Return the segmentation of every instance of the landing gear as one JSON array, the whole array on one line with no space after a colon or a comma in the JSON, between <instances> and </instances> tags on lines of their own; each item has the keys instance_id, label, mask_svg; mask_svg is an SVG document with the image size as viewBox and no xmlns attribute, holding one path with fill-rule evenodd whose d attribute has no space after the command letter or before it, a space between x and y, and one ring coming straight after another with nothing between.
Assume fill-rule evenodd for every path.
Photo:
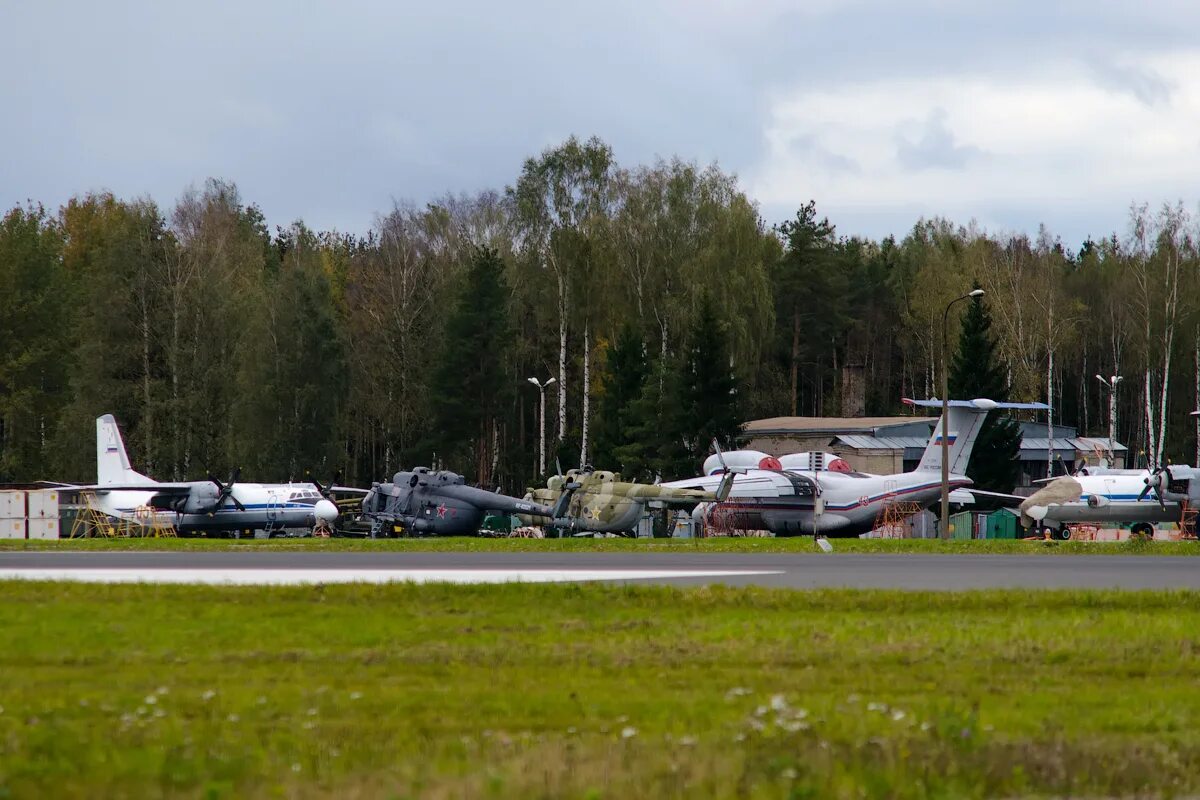
<instances>
[{"instance_id":1,"label":"landing gear","mask_svg":"<svg viewBox=\"0 0 1200 800\"><path fill-rule=\"evenodd\" d=\"M1148 523L1137 523L1130 528L1130 540L1147 541L1152 540L1154 535L1154 526Z\"/></svg>"}]
</instances>

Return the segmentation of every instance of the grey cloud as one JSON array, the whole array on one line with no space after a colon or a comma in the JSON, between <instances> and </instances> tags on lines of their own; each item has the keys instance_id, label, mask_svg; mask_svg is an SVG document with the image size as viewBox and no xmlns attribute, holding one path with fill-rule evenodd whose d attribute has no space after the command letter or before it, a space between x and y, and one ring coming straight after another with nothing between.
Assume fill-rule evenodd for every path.
<instances>
[{"instance_id":1,"label":"grey cloud","mask_svg":"<svg viewBox=\"0 0 1200 800\"><path fill-rule=\"evenodd\" d=\"M74 3L0 1L0 153L0 210L30 197L54 205L87 190L108 188L123 196L149 195L166 206L188 185L212 175L234 180L274 225L302 218L313 226L362 231L397 198L423 203L444 193L502 187L516 177L523 159L571 134L602 136L629 165L672 154L748 174L765 152L770 97L801 87L851 91L862 81L953 74L1003 76L1049 58L1085 60L1095 52L1145 53L1193 47L1200 7L1177 0L1153 0L1126 6L1083 0L1022 0L986 5L920 0L899 4L876 0L823 4L824 14L773 4L771 14L757 14L752 3L710 20L705 3L655 0L613 0L598 6L523 0L441 0L359 0L298 5L287 0L211 0L193 4L142 0ZM896 143L899 158L922 168L954 168L979 154L933 120ZM819 167L844 174L859 168L831 140L794 143ZM1100 70L1104 77L1149 102L1161 102L1162 88L1150 76ZM856 219L848 208L838 227L857 230L885 222ZM1120 218L1130 198L1113 197L1110 215ZM930 208L901 211L912 221Z\"/></svg>"},{"instance_id":2,"label":"grey cloud","mask_svg":"<svg viewBox=\"0 0 1200 800\"><path fill-rule=\"evenodd\" d=\"M901 164L908 168L918 170L939 168L946 169L961 169L970 161L982 155L983 151L973 146L958 144L946 121L947 115L945 109L935 108L928 115L919 136L914 141L901 134L897 134L897 157Z\"/></svg>"},{"instance_id":3,"label":"grey cloud","mask_svg":"<svg viewBox=\"0 0 1200 800\"><path fill-rule=\"evenodd\" d=\"M1123 65L1100 59L1093 59L1089 64L1098 84L1104 88L1119 92L1128 93L1147 106L1151 106L1161 103L1168 104L1175 88L1172 83L1148 67L1133 65Z\"/></svg>"},{"instance_id":4,"label":"grey cloud","mask_svg":"<svg viewBox=\"0 0 1200 800\"><path fill-rule=\"evenodd\" d=\"M814 134L803 134L791 137L787 142L788 150L792 153L803 157L803 159L818 166L831 173L840 173L857 174L861 172L861 165L852 158L836 152L828 148L819 141Z\"/></svg>"}]
</instances>

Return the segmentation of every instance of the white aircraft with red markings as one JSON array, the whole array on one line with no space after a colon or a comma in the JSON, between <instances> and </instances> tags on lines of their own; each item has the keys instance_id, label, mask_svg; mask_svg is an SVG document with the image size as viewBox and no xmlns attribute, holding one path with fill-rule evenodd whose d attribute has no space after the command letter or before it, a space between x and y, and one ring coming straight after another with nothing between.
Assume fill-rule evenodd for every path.
<instances>
[{"instance_id":1,"label":"white aircraft with red markings","mask_svg":"<svg viewBox=\"0 0 1200 800\"><path fill-rule=\"evenodd\" d=\"M727 502L698 507L696 517L711 522L710 515L717 509L726 528L772 531L777 536L812 534L833 537L855 536L873 530L885 503L910 500L923 509L941 500L942 422L938 421L916 470L910 472L878 475L853 471L844 460L825 453L804 453L776 458L752 451L735 451L724 455L728 469L737 472ZM949 487L952 491L967 488L973 483L965 474L970 455L986 413L995 409L1048 410L1045 403L999 403L986 399L949 401L948 420ZM722 478L723 467L712 474L662 484L668 487L713 491ZM941 408L941 401L903 399L906 404L918 407ZM712 459L706 462L706 473L714 466Z\"/></svg>"}]
</instances>

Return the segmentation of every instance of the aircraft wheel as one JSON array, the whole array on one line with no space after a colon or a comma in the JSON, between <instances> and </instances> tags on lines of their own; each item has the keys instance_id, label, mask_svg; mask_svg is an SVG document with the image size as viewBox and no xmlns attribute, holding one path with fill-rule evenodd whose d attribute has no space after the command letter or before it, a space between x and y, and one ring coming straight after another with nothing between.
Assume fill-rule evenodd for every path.
<instances>
[{"instance_id":1,"label":"aircraft wheel","mask_svg":"<svg viewBox=\"0 0 1200 800\"><path fill-rule=\"evenodd\" d=\"M1072 530L1068 527L1064 526L1058 533L1058 537L1054 537L1063 540L1070 540L1072 536Z\"/></svg>"},{"instance_id":2,"label":"aircraft wheel","mask_svg":"<svg viewBox=\"0 0 1200 800\"><path fill-rule=\"evenodd\" d=\"M1154 530L1153 526L1145 523L1140 523L1133 526L1130 531L1130 539L1149 540L1153 538Z\"/></svg>"}]
</instances>

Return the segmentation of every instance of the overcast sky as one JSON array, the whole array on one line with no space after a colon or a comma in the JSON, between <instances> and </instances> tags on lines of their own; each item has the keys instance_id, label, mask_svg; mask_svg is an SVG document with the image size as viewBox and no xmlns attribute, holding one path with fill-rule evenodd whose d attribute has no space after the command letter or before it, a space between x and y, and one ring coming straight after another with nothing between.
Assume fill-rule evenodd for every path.
<instances>
[{"instance_id":1,"label":"overcast sky","mask_svg":"<svg viewBox=\"0 0 1200 800\"><path fill-rule=\"evenodd\" d=\"M626 166L673 154L735 171L769 223L781 221L811 197L844 234L903 235L920 216L941 215L996 231L1035 230L1042 221L1072 248L1088 234L1125 233L1129 203L1200 199L1200 4L1177 2L1106 3L1011 0L999 3L850 0L611 0L583 5L562 0L307 3L257 0L188 2L10 2L0 4L0 205L33 199L56 206L75 194L104 188L126 197L149 195L166 207L188 186L212 176L233 180L275 225L302 218L312 226L363 233L396 200L426 201L444 193L503 187L514 180L524 158L573 134L602 137Z\"/></svg>"}]
</instances>

